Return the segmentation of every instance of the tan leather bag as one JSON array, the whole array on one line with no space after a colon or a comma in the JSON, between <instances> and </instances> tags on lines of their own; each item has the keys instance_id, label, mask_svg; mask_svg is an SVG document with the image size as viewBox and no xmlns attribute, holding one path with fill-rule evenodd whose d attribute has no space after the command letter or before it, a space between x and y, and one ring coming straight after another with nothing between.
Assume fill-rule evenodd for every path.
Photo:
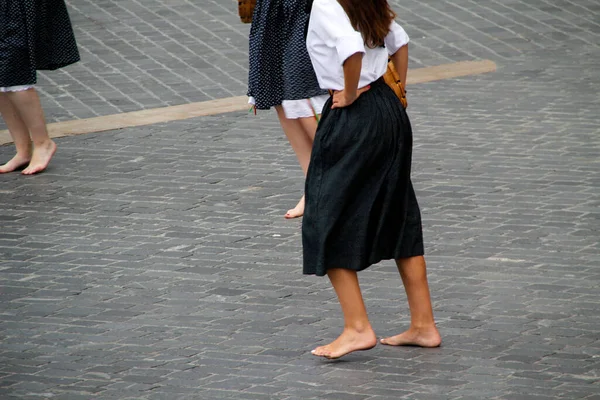
<instances>
[{"instance_id":1,"label":"tan leather bag","mask_svg":"<svg viewBox=\"0 0 600 400\"><path fill-rule=\"evenodd\" d=\"M406 93L402 83L394 65L392 60L388 60L387 70L383 77L386 84L393 90L396 95L400 100L404 108L407 108L407 104Z\"/></svg>"},{"instance_id":2,"label":"tan leather bag","mask_svg":"<svg viewBox=\"0 0 600 400\"><path fill-rule=\"evenodd\" d=\"M240 18L243 23L251 23L254 11L256 4L256 0L238 0L238 9Z\"/></svg>"}]
</instances>

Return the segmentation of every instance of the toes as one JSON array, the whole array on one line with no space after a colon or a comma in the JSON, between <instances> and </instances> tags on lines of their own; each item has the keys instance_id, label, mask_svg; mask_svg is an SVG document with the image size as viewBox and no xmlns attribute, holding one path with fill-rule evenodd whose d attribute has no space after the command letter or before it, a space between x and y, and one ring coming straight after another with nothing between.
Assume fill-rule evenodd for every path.
<instances>
[{"instance_id":1,"label":"toes","mask_svg":"<svg viewBox=\"0 0 600 400\"><path fill-rule=\"evenodd\" d=\"M380 339L380 342L385 345L392 346L397 346L406 345L409 343L405 341L397 338L389 337L388 338L384 338Z\"/></svg>"},{"instance_id":2,"label":"toes","mask_svg":"<svg viewBox=\"0 0 600 400\"><path fill-rule=\"evenodd\" d=\"M23 170L22 173L24 175L31 175L39 173L45 170L47 166L42 165L42 166L37 165L33 166L30 165L30 166Z\"/></svg>"},{"instance_id":3,"label":"toes","mask_svg":"<svg viewBox=\"0 0 600 400\"><path fill-rule=\"evenodd\" d=\"M396 344L392 341L392 338L381 338L380 341L382 344L387 345L392 345Z\"/></svg>"},{"instance_id":4,"label":"toes","mask_svg":"<svg viewBox=\"0 0 600 400\"><path fill-rule=\"evenodd\" d=\"M330 352L322 351L322 350L320 351L317 349L311 351L311 354L315 356L330 359L332 359L331 354Z\"/></svg>"},{"instance_id":5,"label":"toes","mask_svg":"<svg viewBox=\"0 0 600 400\"><path fill-rule=\"evenodd\" d=\"M329 358L331 354L331 352L327 349L323 347L318 347L311 351L311 354L316 355L314 356Z\"/></svg>"},{"instance_id":6,"label":"toes","mask_svg":"<svg viewBox=\"0 0 600 400\"><path fill-rule=\"evenodd\" d=\"M318 347L314 349L311 352L311 354L315 355L319 355L321 350L321 347Z\"/></svg>"}]
</instances>

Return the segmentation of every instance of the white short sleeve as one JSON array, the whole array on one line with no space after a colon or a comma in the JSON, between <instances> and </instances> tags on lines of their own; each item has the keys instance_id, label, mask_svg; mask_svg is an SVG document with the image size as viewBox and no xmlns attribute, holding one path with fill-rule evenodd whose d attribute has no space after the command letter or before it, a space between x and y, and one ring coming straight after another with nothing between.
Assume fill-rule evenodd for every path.
<instances>
[{"instance_id":1,"label":"white short sleeve","mask_svg":"<svg viewBox=\"0 0 600 400\"><path fill-rule=\"evenodd\" d=\"M361 34L353 28L349 19L341 5L336 1L324 1L316 0L313 4L311 15L311 29L330 47L335 47L341 65L352 55L358 53L365 53L364 40Z\"/></svg>"},{"instance_id":2,"label":"white short sleeve","mask_svg":"<svg viewBox=\"0 0 600 400\"><path fill-rule=\"evenodd\" d=\"M394 21L392 21L389 32L385 39L385 45L388 51L388 54L391 55L395 54L398 50L409 42L409 38L407 34L401 26Z\"/></svg>"}]
</instances>

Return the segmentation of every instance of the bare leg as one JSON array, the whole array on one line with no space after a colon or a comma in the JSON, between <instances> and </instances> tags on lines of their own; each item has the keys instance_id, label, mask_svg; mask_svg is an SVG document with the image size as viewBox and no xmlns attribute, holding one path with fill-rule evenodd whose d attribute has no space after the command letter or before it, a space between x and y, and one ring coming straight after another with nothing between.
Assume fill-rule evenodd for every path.
<instances>
[{"instance_id":1,"label":"bare leg","mask_svg":"<svg viewBox=\"0 0 600 400\"><path fill-rule=\"evenodd\" d=\"M328 276L336 292L344 315L345 325L342 334L334 341L327 345L318 347L311 352L314 355L324 357L330 359L336 359L341 357L354 351L367 350L373 348L377 342L376 336L369 321L358 281L357 272L344 269L329 269Z\"/></svg>"},{"instance_id":2,"label":"bare leg","mask_svg":"<svg viewBox=\"0 0 600 400\"><path fill-rule=\"evenodd\" d=\"M282 106L275 106L283 130L295 153L305 176L307 172L311 154L313 142L317 124L314 118L289 119L285 117L285 113ZM290 219L297 218L303 215L304 211L304 195L295 207L291 209L285 214L285 218Z\"/></svg>"},{"instance_id":3,"label":"bare leg","mask_svg":"<svg viewBox=\"0 0 600 400\"><path fill-rule=\"evenodd\" d=\"M31 157L32 146L27 127L10 101L6 93L0 93L0 112L7 126L16 147L16 155L9 161L0 167L0 173L6 173L14 171L29 164Z\"/></svg>"},{"instance_id":4,"label":"bare leg","mask_svg":"<svg viewBox=\"0 0 600 400\"><path fill-rule=\"evenodd\" d=\"M314 141L315 136L318 124L316 119L313 117L309 117L311 118L302 118L298 119L304 130L306 135L308 136L312 144ZM310 156L309 159L310 161Z\"/></svg>"},{"instance_id":5,"label":"bare leg","mask_svg":"<svg viewBox=\"0 0 600 400\"><path fill-rule=\"evenodd\" d=\"M45 119L38 94L35 89L23 91L6 93L13 106L17 111L20 117L27 127L33 142L33 153L29 165L22 173L28 175L38 173L45 170L56 150L56 144L50 139L47 131Z\"/></svg>"},{"instance_id":6,"label":"bare leg","mask_svg":"<svg viewBox=\"0 0 600 400\"><path fill-rule=\"evenodd\" d=\"M438 347L441 343L441 337L436 327L434 319L427 279L425 260L423 256L417 256L396 261L407 295L411 317L411 325L407 331L398 335L380 340L382 344L397 346L408 345L424 347Z\"/></svg>"}]
</instances>

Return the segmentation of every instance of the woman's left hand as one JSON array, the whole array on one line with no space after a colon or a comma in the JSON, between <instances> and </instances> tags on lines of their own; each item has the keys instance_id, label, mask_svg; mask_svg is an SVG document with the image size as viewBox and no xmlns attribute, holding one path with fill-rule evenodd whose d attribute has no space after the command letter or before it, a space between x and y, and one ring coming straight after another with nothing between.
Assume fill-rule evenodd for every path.
<instances>
[{"instance_id":1,"label":"woman's left hand","mask_svg":"<svg viewBox=\"0 0 600 400\"><path fill-rule=\"evenodd\" d=\"M370 85L362 88L358 89L353 93L345 90L335 91L333 95L333 104L331 108L333 109L337 108L341 108L349 106L355 102L361 94L370 89Z\"/></svg>"}]
</instances>

